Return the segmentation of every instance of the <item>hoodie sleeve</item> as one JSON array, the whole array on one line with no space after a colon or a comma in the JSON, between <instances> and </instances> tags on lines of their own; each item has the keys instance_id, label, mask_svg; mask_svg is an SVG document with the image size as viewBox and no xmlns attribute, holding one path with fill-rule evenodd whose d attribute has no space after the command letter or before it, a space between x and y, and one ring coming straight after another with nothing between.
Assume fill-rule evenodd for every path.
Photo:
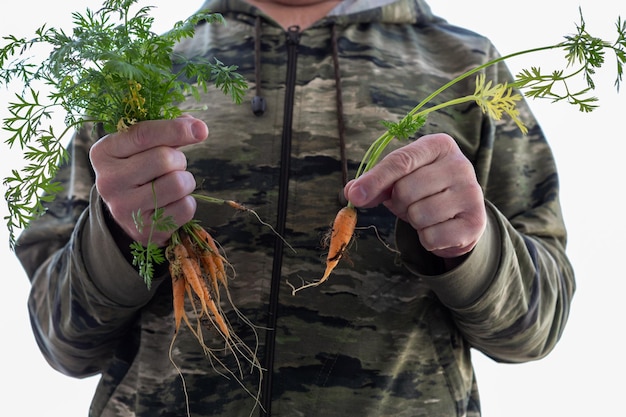
<instances>
[{"instance_id":1,"label":"hoodie sleeve","mask_svg":"<svg viewBox=\"0 0 626 417\"><path fill-rule=\"evenodd\" d=\"M411 271L431 287L441 301L451 310L459 329L473 346L494 359L505 362L521 362L543 358L551 351L559 339L567 320L571 300L574 290L574 277L561 242L551 237L528 236L513 227L510 221L491 204L487 203L488 219L487 229L478 244L461 265L447 272L433 270L432 265L437 262L425 260L435 257L426 252L421 246L414 230L406 222L398 225L398 241L403 253L405 263Z\"/></svg>"},{"instance_id":2,"label":"hoodie sleeve","mask_svg":"<svg viewBox=\"0 0 626 417\"><path fill-rule=\"evenodd\" d=\"M32 284L28 307L35 338L44 356L55 369L72 376L85 376L97 373L111 356L119 340L125 337L129 326L139 308L149 301L159 282L149 290L119 248L107 225L104 206L93 185L94 181L88 154L92 140L91 127L86 126L72 138L69 148L70 156L68 165L61 167L57 177L64 189L48 207L46 214L32 223L18 238L16 253Z\"/></svg>"}]
</instances>

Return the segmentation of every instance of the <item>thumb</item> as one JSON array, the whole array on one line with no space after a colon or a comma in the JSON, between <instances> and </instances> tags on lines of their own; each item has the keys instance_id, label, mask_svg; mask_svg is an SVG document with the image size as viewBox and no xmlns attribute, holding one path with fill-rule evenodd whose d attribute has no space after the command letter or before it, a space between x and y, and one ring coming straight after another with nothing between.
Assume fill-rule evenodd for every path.
<instances>
[{"instance_id":1,"label":"thumb","mask_svg":"<svg viewBox=\"0 0 626 417\"><path fill-rule=\"evenodd\" d=\"M376 185L377 179L368 173L364 173L358 179L354 179L347 183L344 189L344 194L347 200L355 206L362 208L367 208L374 207L389 199L391 194L391 188L384 189L380 189Z\"/></svg>"}]
</instances>

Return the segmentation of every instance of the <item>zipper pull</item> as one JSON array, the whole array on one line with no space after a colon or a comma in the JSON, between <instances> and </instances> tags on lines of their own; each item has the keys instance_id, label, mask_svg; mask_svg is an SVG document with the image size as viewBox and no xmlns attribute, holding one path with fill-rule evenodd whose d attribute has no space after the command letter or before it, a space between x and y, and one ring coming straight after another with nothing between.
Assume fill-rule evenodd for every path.
<instances>
[{"instance_id":1,"label":"zipper pull","mask_svg":"<svg viewBox=\"0 0 626 417\"><path fill-rule=\"evenodd\" d=\"M300 41L300 27L296 25L293 25L288 28L286 33L287 37L287 43L291 45L298 45Z\"/></svg>"}]
</instances>

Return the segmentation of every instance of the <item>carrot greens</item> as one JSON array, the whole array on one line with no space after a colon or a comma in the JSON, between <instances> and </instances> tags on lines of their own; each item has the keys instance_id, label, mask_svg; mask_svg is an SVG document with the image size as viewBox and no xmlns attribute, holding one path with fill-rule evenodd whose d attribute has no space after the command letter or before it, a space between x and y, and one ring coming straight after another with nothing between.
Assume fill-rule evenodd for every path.
<instances>
[{"instance_id":1,"label":"carrot greens","mask_svg":"<svg viewBox=\"0 0 626 417\"><path fill-rule=\"evenodd\" d=\"M386 131L374 141L364 156L355 177L359 176L373 167L379 160L385 148L393 139L406 140L413 136L426 122L428 114L451 106L474 101L490 117L495 120L500 120L503 115L509 115L524 134L526 130L515 104L522 99L521 90L528 98L549 99L553 102L565 101L578 107L581 112L591 112L596 108L598 99L590 94L595 87L594 76L597 70L605 64L607 51L614 53L616 65L616 78L614 84L619 92L626 61L626 24L619 16L616 23L617 37L613 43L591 35L587 30L582 10L579 9L580 21L576 26L576 33L565 36L563 41L549 45L520 51L496 58L465 72L451 80L422 100L403 118L397 122L382 121ZM565 50L566 67L570 71L560 70L547 73L536 67L521 70L512 82L493 85L491 81L487 81L483 70L500 62L524 55L555 49ZM442 92L472 75L476 75L476 88L474 94L456 98L430 107L426 106ZM581 78L585 86L576 90L571 82Z\"/></svg>"},{"instance_id":2,"label":"carrot greens","mask_svg":"<svg viewBox=\"0 0 626 417\"><path fill-rule=\"evenodd\" d=\"M12 248L15 243L15 230L25 227L45 211L44 203L52 200L62 186L53 180L59 166L69 157L62 141L66 134L86 122L101 123L107 132L124 130L142 120L175 118L182 113L176 105L188 96L199 98L199 93L213 85L239 103L248 88L245 79L235 71L237 67L223 64L220 60L190 60L174 53L174 45L182 39L192 37L199 22L224 23L221 14L199 11L164 34L156 34L151 29L154 19L148 14L153 7L137 7L137 0L106 0L98 11L72 12L74 27L71 32L45 25L36 30L35 36L29 39L6 35L0 51L0 84L20 83L23 87L8 107L10 115L3 122L3 130L11 134L4 143L22 149L27 166L20 170L14 170L3 182L8 188L5 194L9 213L6 218ZM55 109L64 110L66 129L59 134L45 124L52 118ZM51 49L50 55L38 62L28 52L39 45ZM41 97L36 86L45 84L52 90L47 97Z\"/></svg>"}]
</instances>

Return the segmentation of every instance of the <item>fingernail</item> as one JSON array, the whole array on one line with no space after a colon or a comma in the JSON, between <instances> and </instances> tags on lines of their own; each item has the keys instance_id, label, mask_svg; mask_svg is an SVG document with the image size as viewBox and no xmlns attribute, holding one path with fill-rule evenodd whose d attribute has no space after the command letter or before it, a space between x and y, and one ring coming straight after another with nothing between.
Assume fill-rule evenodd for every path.
<instances>
[{"instance_id":1,"label":"fingernail","mask_svg":"<svg viewBox=\"0 0 626 417\"><path fill-rule=\"evenodd\" d=\"M207 132L206 125L201 121L197 120L192 123L191 128L191 132L193 136L196 140L202 140L206 138Z\"/></svg>"}]
</instances>

